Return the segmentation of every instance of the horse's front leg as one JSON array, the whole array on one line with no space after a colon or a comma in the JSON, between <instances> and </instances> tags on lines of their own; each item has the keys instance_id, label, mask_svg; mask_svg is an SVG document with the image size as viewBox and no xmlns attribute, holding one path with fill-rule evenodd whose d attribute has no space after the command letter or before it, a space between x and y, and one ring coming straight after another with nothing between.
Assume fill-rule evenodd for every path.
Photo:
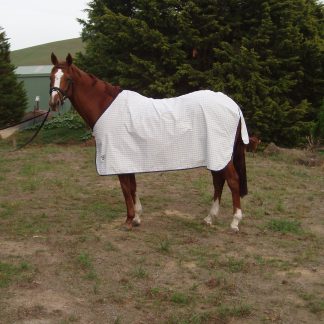
<instances>
[{"instance_id":1,"label":"horse's front leg","mask_svg":"<svg viewBox=\"0 0 324 324\"><path fill-rule=\"evenodd\" d=\"M221 198L224 184L225 180L224 178L223 171L211 171L211 172L213 179L214 193L213 202L209 213L207 217L204 218L204 222L208 225L212 225L214 220L217 215L219 211Z\"/></svg>"},{"instance_id":2,"label":"horse's front leg","mask_svg":"<svg viewBox=\"0 0 324 324\"><path fill-rule=\"evenodd\" d=\"M131 188L131 193L134 205L135 212L135 216L133 220L133 225L138 226L141 224L141 219L140 217L142 213L142 206L140 201L139 196L137 193L137 186L136 181L135 174L130 174Z\"/></svg>"},{"instance_id":3,"label":"horse's front leg","mask_svg":"<svg viewBox=\"0 0 324 324\"><path fill-rule=\"evenodd\" d=\"M127 209L127 213L126 224L127 228L130 229L132 228L133 222L135 215L135 206L132 195L132 183L131 174L120 174L118 176L125 201Z\"/></svg>"}]
</instances>

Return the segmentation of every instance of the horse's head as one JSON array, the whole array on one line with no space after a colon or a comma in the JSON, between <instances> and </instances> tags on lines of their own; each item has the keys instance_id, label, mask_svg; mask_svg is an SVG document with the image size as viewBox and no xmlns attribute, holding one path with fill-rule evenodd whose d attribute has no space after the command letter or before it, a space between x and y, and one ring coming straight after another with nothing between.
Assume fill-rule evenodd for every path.
<instances>
[{"instance_id":1,"label":"horse's head","mask_svg":"<svg viewBox=\"0 0 324 324\"><path fill-rule=\"evenodd\" d=\"M72 82L73 82L71 74L72 57L71 54L67 54L66 61L59 62L55 54L53 52L51 55L51 60L54 66L51 72L50 77L50 94L49 105L53 111L58 111L59 106L63 105L65 99L71 95L72 87Z\"/></svg>"}]
</instances>

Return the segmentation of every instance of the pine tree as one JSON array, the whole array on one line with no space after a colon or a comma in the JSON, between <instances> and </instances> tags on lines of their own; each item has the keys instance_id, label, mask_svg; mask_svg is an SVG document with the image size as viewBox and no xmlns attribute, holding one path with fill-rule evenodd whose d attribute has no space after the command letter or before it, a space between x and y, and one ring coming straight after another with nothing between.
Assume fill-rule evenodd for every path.
<instances>
[{"instance_id":1,"label":"pine tree","mask_svg":"<svg viewBox=\"0 0 324 324\"><path fill-rule=\"evenodd\" d=\"M315 0L187 0L94 0L90 2L89 19L81 21L83 28L82 37L86 44L86 54L78 54L78 62L85 69L111 82L119 84L124 88L137 91L147 96L164 97L179 95L201 89L208 89L225 92L241 105L251 132L259 134L264 141L271 141L289 146L298 144L306 138L315 122L323 99L323 73L324 49L323 7Z\"/></svg>"},{"instance_id":2,"label":"pine tree","mask_svg":"<svg viewBox=\"0 0 324 324\"><path fill-rule=\"evenodd\" d=\"M264 63L264 68L265 76L269 81L270 96L276 103L269 120L273 126L269 137L278 143L289 145L294 145L304 140L309 133L313 124L312 121L315 117L314 111L319 105L319 101L321 97L319 90L323 81L323 74L321 82L313 72L317 69L323 71L323 67L320 63L309 69L305 60L305 49L307 52L308 42L312 46L317 46L317 50L308 56L308 60L318 60L318 56L323 57L323 52L321 53L317 39L321 31L319 21L317 24L317 32L314 28L313 33L307 33L305 29L305 24L315 19L310 9L316 7L314 1L294 0L284 0L282 1L264 1L263 6L267 9L268 19L271 25L267 27L270 32L266 32L268 37L268 45L259 47L258 52ZM311 73L312 84L305 85L305 79ZM313 95L317 90L317 95ZM309 10L309 14L305 13Z\"/></svg>"},{"instance_id":3,"label":"pine tree","mask_svg":"<svg viewBox=\"0 0 324 324\"><path fill-rule=\"evenodd\" d=\"M10 53L9 49L10 47L7 39L5 33L0 26L0 127L4 127L20 120L22 117L27 105L27 100L25 92L22 83L19 83L16 76L14 72L14 66L10 62Z\"/></svg>"},{"instance_id":4,"label":"pine tree","mask_svg":"<svg viewBox=\"0 0 324 324\"><path fill-rule=\"evenodd\" d=\"M322 97L320 89L323 81L323 68L319 58L324 58L320 48L323 44L318 43L320 31L320 20L315 24L315 19L313 14L313 35L305 33L303 24L311 20L304 12L306 4L304 0L263 1L244 1L237 4L241 14L241 20L237 19L237 25L232 25L232 34L238 36L215 51L217 61L214 65L215 72L224 84L224 88L234 96L238 97L246 112L246 116L250 130L260 134L264 141L271 141L289 146L297 144L306 139L312 127L316 114L311 113L317 109ZM303 60L306 42L316 47L308 61L316 62L312 68L312 88L304 82L306 75L307 62ZM254 61L253 65L248 65L246 59ZM242 45L248 55L242 53ZM228 71L223 71L225 66Z\"/></svg>"},{"instance_id":5,"label":"pine tree","mask_svg":"<svg viewBox=\"0 0 324 324\"><path fill-rule=\"evenodd\" d=\"M315 122L311 135L316 139L314 140L324 143L324 99L318 113L316 124Z\"/></svg>"}]
</instances>

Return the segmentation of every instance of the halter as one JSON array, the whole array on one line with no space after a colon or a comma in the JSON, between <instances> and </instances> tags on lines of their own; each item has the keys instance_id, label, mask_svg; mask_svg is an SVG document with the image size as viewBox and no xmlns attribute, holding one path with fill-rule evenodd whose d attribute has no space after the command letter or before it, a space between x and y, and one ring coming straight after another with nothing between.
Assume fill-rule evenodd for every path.
<instances>
[{"instance_id":1,"label":"halter","mask_svg":"<svg viewBox=\"0 0 324 324\"><path fill-rule=\"evenodd\" d=\"M73 80L69 78L70 79L67 79L68 84L66 90L62 90L61 88L57 87L51 87L49 91L50 96L55 90L59 95L60 97L61 106L68 97L67 91L68 92L70 88L70 87L73 83Z\"/></svg>"}]
</instances>

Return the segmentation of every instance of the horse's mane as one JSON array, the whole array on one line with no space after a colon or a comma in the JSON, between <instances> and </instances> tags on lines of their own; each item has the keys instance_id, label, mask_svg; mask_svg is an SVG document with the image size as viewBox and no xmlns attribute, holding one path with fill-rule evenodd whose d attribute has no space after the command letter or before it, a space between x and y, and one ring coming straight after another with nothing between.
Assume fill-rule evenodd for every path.
<instances>
[{"instance_id":1,"label":"horse's mane","mask_svg":"<svg viewBox=\"0 0 324 324\"><path fill-rule=\"evenodd\" d=\"M82 77L82 75L85 75L89 77L92 81L91 86L95 86L98 82L99 83L103 84L107 93L112 94L116 94L116 95L120 92L120 88L119 86L115 86L101 79L100 79L91 73L86 72L82 70L73 64L71 66L73 72L74 72L80 77Z\"/></svg>"},{"instance_id":2,"label":"horse's mane","mask_svg":"<svg viewBox=\"0 0 324 324\"><path fill-rule=\"evenodd\" d=\"M87 73L89 77L93 80L93 85L95 85L98 81L99 80L96 76L91 73Z\"/></svg>"}]
</instances>

